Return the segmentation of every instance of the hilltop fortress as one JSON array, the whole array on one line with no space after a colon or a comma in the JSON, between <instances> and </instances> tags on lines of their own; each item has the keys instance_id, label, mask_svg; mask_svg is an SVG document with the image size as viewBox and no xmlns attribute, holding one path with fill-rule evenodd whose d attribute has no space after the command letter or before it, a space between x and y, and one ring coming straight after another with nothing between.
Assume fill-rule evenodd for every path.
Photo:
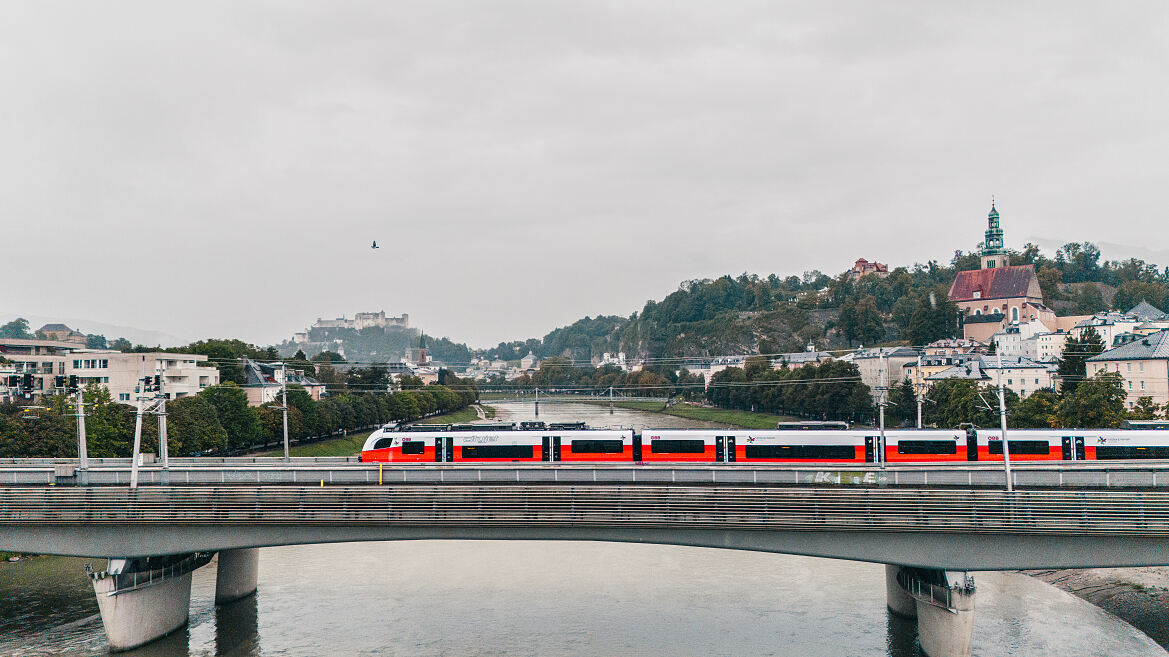
<instances>
[{"instance_id":1,"label":"hilltop fortress","mask_svg":"<svg viewBox=\"0 0 1169 657\"><path fill-rule=\"evenodd\" d=\"M318 318L306 331L295 333L292 341L300 346L322 341L320 340L329 329L351 329L360 331L367 328L396 329L409 329L409 317L407 313L400 316L387 316L384 310L377 312L357 312L352 320L342 317L334 319L326 319Z\"/></svg>"}]
</instances>

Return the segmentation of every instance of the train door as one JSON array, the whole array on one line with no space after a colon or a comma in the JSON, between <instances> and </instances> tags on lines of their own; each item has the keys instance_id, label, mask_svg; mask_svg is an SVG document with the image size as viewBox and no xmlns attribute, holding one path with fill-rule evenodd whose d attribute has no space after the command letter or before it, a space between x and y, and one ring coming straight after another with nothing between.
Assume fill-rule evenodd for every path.
<instances>
[{"instance_id":1,"label":"train door","mask_svg":"<svg viewBox=\"0 0 1169 657\"><path fill-rule=\"evenodd\" d=\"M435 462L449 462L453 461L453 437L435 437Z\"/></svg>"},{"instance_id":2,"label":"train door","mask_svg":"<svg viewBox=\"0 0 1169 657\"><path fill-rule=\"evenodd\" d=\"M968 430L966 433L966 438L967 460L973 462L978 460L978 452L977 435L974 430Z\"/></svg>"},{"instance_id":3,"label":"train door","mask_svg":"<svg viewBox=\"0 0 1169 657\"><path fill-rule=\"evenodd\" d=\"M561 436L553 436L552 441L551 460L557 462L561 461Z\"/></svg>"},{"instance_id":4,"label":"train door","mask_svg":"<svg viewBox=\"0 0 1169 657\"><path fill-rule=\"evenodd\" d=\"M716 436L715 440L716 444L716 462L727 462L726 437L722 436Z\"/></svg>"},{"instance_id":5,"label":"train door","mask_svg":"<svg viewBox=\"0 0 1169 657\"><path fill-rule=\"evenodd\" d=\"M736 462L737 458L736 451L736 440L735 436L726 436L726 454L728 462Z\"/></svg>"},{"instance_id":6,"label":"train door","mask_svg":"<svg viewBox=\"0 0 1169 657\"><path fill-rule=\"evenodd\" d=\"M875 438L872 436L865 436L865 462L870 463L875 462L876 451L875 442Z\"/></svg>"},{"instance_id":7,"label":"train door","mask_svg":"<svg viewBox=\"0 0 1169 657\"><path fill-rule=\"evenodd\" d=\"M642 434L634 434L632 441L633 462L642 462Z\"/></svg>"},{"instance_id":8,"label":"train door","mask_svg":"<svg viewBox=\"0 0 1169 657\"><path fill-rule=\"evenodd\" d=\"M1063 460L1085 460L1084 436L1070 437L1065 435L1062 439L1062 444L1061 455Z\"/></svg>"},{"instance_id":9,"label":"train door","mask_svg":"<svg viewBox=\"0 0 1169 657\"><path fill-rule=\"evenodd\" d=\"M542 436L541 453L541 460L547 462L552 460L551 455L551 436Z\"/></svg>"}]
</instances>

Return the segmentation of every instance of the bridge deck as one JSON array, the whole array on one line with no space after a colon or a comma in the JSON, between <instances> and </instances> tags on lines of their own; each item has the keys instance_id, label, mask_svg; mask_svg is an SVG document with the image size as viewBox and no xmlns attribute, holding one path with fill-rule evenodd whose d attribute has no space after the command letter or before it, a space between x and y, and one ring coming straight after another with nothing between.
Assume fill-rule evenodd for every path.
<instances>
[{"instance_id":1,"label":"bridge deck","mask_svg":"<svg viewBox=\"0 0 1169 657\"><path fill-rule=\"evenodd\" d=\"M412 484L522 483L531 484L649 484L801 486L824 485L872 487L1002 488L1005 482L1001 463L966 463L939 465L891 465L884 468L869 464L679 464L663 465L607 464L364 464L345 457L295 458L289 463L271 456L222 459L172 459L170 469L165 471L156 463L140 468L141 485L216 485L343 484L347 485ZM1033 489L1120 489L1169 490L1169 462L1155 461L1129 462L1026 462L1013 465L1014 486ZM0 462L0 486L128 485L130 473L129 459L92 460L90 469L82 473L74 469L75 461L46 459Z\"/></svg>"},{"instance_id":2,"label":"bridge deck","mask_svg":"<svg viewBox=\"0 0 1169 657\"><path fill-rule=\"evenodd\" d=\"M51 487L0 488L0 550L85 556L104 555L137 556L312 543L427 539L590 540L670 544L777 552L955 570L1169 565L1169 492L1105 491L1022 491L777 487L730 485L633 485L400 484L391 486L251 486Z\"/></svg>"},{"instance_id":3,"label":"bridge deck","mask_svg":"<svg viewBox=\"0 0 1169 657\"><path fill-rule=\"evenodd\" d=\"M479 527L617 525L630 528L869 531L1095 535L1169 536L1169 493L1035 491L1019 492L856 489L662 486L569 486L479 485L401 486L387 487L201 487L0 489L0 525L122 524L145 525L370 524L468 526Z\"/></svg>"}]
</instances>

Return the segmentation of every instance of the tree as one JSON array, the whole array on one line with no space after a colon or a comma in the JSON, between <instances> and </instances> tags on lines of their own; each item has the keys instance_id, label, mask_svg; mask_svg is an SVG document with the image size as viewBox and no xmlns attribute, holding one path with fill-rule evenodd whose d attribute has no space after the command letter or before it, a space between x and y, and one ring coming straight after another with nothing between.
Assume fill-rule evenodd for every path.
<instances>
[{"instance_id":1,"label":"tree","mask_svg":"<svg viewBox=\"0 0 1169 657\"><path fill-rule=\"evenodd\" d=\"M1106 309L1102 294L1097 285L1093 283L1088 283L1079 287L1075 295L1074 301L1076 305L1075 312L1079 314L1094 314L1102 311Z\"/></svg>"},{"instance_id":2,"label":"tree","mask_svg":"<svg viewBox=\"0 0 1169 657\"><path fill-rule=\"evenodd\" d=\"M1137 305L1142 301L1146 301L1155 307L1163 309L1169 296L1166 289L1163 285L1156 283L1136 281L1126 281L1119 286L1113 298L1113 306L1119 310L1125 311Z\"/></svg>"},{"instance_id":3,"label":"tree","mask_svg":"<svg viewBox=\"0 0 1169 657\"><path fill-rule=\"evenodd\" d=\"M1156 420L1163 419L1161 414L1164 410L1164 406L1154 403L1152 397L1148 396L1141 396L1137 401L1129 412L1129 419L1136 420Z\"/></svg>"},{"instance_id":4,"label":"tree","mask_svg":"<svg viewBox=\"0 0 1169 657\"><path fill-rule=\"evenodd\" d=\"M1059 426L1059 418L1058 414L1060 400L1059 395L1054 389L1044 388L1036 391L1026 398L1021 400L1010 409L1008 415L1009 425L1018 428L1052 428Z\"/></svg>"},{"instance_id":5,"label":"tree","mask_svg":"<svg viewBox=\"0 0 1169 657\"><path fill-rule=\"evenodd\" d=\"M863 297L855 306L856 337L863 343L872 344L882 341L885 332L882 316L877 307L876 300L873 295Z\"/></svg>"},{"instance_id":6,"label":"tree","mask_svg":"<svg viewBox=\"0 0 1169 657\"><path fill-rule=\"evenodd\" d=\"M91 334L86 336L86 347L92 349L108 349L107 339L102 335L96 334Z\"/></svg>"},{"instance_id":7,"label":"tree","mask_svg":"<svg viewBox=\"0 0 1169 657\"><path fill-rule=\"evenodd\" d=\"M851 301L847 301L840 306L837 321L837 327L841 330L849 344L850 348L857 336L857 317L855 304Z\"/></svg>"},{"instance_id":8,"label":"tree","mask_svg":"<svg viewBox=\"0 0 1169 657\"><path fill-rule=\"evenodd\" d=\"M932 289L925 299L920 300L917 308L913 313L903 336L911 345L925 345L943 338L955 337L958 332L958 308L947 294Z\"/></svg>"},{"instance_id":9,"label":"tree","mask_svg":"<svg viewBox=\"0 0 1169 657\"><path fill-rule=\"evenodd\" d=\"M1094 377L1080 381L1073 391L1065 394L1059 406L1059 419L1062 426L1069 428L1114 428L1119 426L1126 416L1124 405L1126 394L1122 386L1124 380L1117 372L1100 372Z\"/></svg>"},{"instance_id":10,"label":"tree","mask_svg":"<svg viewBox=\"0 0 1169 657\"><path fill-rule=\"evenodd\" d=\"M227 449L236 449L261 444L266 438L264 428L257 410L249 406L245 391L232 382L228 382L205 389L198 394L208 400L215 409L219 421L227 434Z\"/></svg>"},{"instance_id":11,"label":"tree","mask_svg":"<svg viewBox=\"0 0 1169 657\"><path fill-rule=\"evenodd\" d=\"M33 339L34 335L30 330L29 324L27 320L23 318L18 318L0 326L0 338L25 339Z\"/></svg>"},{"instance_id":12,"label":"tree","mask_svg":"<svg viewBox=\"0 0 1169 657\"><path fill-rule=\"evenodd\" d=\"M333 351L325 350L313 356L311 360L318 363L343 363L347 362L345 358Z\"/></svg>"},{"instance_id":13,"label":"tree","mask_svg":"<svg viewBox=\"0 0 1169 657\"><path fill-rule=\"evenodd\" d=\"M118 338L109 343L109 348L118 351L127 352L134 348L131 342L125 338Z\"/></svg>"},{"instance_id":14,"label":"tree","mask_svg":"<svg viewBox=\"0 0 1169 657\"><path fill-rule=\"evenodd\" d=\"M1069 337L1066 342L1063 353L1058 363L1058 371L1061 381L1061 388L1065 395L1075 392L1076 387L1086 378L1086 360L1091 357L1104 351L1104 343L1094 328L1088 327L1081 332L1079 337Z\"/></svg>"}]
</instances>

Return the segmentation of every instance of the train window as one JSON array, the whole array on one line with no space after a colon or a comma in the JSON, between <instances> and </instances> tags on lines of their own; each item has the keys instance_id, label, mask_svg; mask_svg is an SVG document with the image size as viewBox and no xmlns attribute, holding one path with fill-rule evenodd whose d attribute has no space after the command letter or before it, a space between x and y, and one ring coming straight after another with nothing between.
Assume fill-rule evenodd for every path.
<instances>
[{"instance_id":1,"label":"train window","mask_svg":"<svg viewBox=\"0 0 1169 657\"><path fill-rule=\"evenodd\" d=\"M405 455L413 455L424 454L425 450L425 441L419 440L413 441L403 441L402 446L402 453Z\"/></svg>"},{"instance_id":2,"label":"train window","mask_svg":"<svg viewBox=\"0 0 1169 657\"><path fill-rule=\"evenodd\" d=\"M462 458L466 459L487 458L513 459L533 457L533 446L529 445L488 445L484 446L462 446Z\"/></svg>"},{"instance_id":3,"label":"train window","mask_svg":"<svg viewBox=\"0 0 1169 657\"><path fill-rule=\"evenodd\" d=\"M854 459L856 454L855 447L848 445L764 445L750 444L745 447L745 459Z\"/></svg>"},{"instance_id":4,"label":"train window","mask_svg":"<svg viewBox=\"0 0 1169 657\"><path fill-rule=\"evenodd\" d=\"M580 454L620 454L623 450L623 444L621 440L573 440L571 443L571 453Z\"/></svg>"},{"instance_id":5,"label":"train window","mask_svg":"<svg viewBox=\"0 0 1169 657\"><path fill-rule=\"evenodd\" d=\"M1049 454L1049 442L1041 440L1010 440L1010 451L1012 455L1044 455ZM994 455L1001 455L1003 452L1001 440L997 440L988 442L988 453Z\"/></svg>"},{"instance_id":6,"label":"train window","mask_svg":"<svg viewBox=\"0 0 1169 657\"><path fill-rule=\"evenodd\" d=\"M897 447L898 454L923 455L936 455L957 454L957 443L953 440L899 440ZM1013 449L1014 441L1012 441L1012 451Z\"/></svg>"},{"instance_id":7,"label":"train window","mask_svg":"<svg viewBox=\"0 0 1169 657\"><path fill-rule=\"evenodd\" d=\"M1096 456L1097 460L1114 459L1169 459L1169 446L1101 446L1096 447Z\"/></svg>"},{"instance_id":8,"label":"train window","mask_svg":"<svg viewBox=\"0 0 1169 657\"><path fill-rule=\"evenodd\" d=\"M705 445L703 440L655 440L651 442L651 452L657 454L703 453L705 452Z\"/></svg>"},{"instance_id":9,"label":"train window","mask_svg":"<svg viewBox=\"0 0 1169 657\"><path fill-rule=\"evenodd\" d=\"M387 438L382 438L376 441L372 449L383 449L391 447L393 441L393 437L385 437Z\"/></svg>"}]
</instances>

